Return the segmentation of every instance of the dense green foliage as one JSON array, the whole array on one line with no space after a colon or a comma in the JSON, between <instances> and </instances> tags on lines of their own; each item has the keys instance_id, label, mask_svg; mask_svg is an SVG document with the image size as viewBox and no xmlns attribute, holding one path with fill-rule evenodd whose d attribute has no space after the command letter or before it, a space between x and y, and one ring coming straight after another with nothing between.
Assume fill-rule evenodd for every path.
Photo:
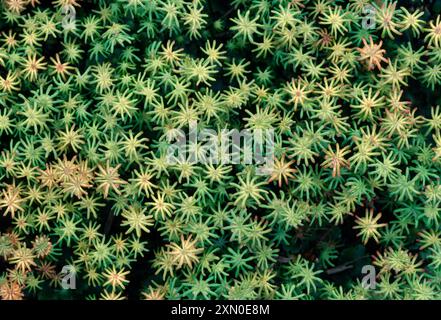
<instances>
[{"instance_id":1,"label":"dense green foliage","mask_svg":"<svg viewBox=\"0 0 441 320\"><path fill-rule=\"evenodd\" d=\"M56 0L51 3L40 0L2 0L0 10L0 295L1 299L441 299L441 110L438 106L441 80L441 21L439 1L299 0L93 0ZM199 129L275 129L275 161L269 176L257 175L255 165L208 164L186 161L170 164L165 152L181 129L185 131L196 120ZM63 289L61 269L69 264L76 274L76 289ZM373 264L376 271L376 287L367 288L363 283L362 267Z\"/></svg>"}]
</instances>

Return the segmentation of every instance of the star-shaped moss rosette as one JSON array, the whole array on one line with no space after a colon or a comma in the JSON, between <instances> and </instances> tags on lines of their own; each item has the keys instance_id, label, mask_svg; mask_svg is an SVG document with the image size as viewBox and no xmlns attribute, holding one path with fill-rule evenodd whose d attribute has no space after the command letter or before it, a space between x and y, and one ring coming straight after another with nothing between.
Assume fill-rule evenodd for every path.
<instances>
[{"instance_id":1,"label":"star-shaped moss rosette","mask_svg":"<svg viewBox=\"0 0 441 320\"><path fill-rule=\"evenodd\" d=\"M436 1L300 0L126 0L58 0L54 1L2 0L0 6L0 299L441 299L441 117L439 88L441 83L441 22ZM269 132L272 144L264 165L251 156L255 150L250 145L231 156L229 148L209 149L208 142L224 141L224 133L233 134L243 142L248 132ZM369 264L375 269L376 288L364 287L362 269ZM171 146L192 157L170 157Z\"/></svg>"}]
</instances>

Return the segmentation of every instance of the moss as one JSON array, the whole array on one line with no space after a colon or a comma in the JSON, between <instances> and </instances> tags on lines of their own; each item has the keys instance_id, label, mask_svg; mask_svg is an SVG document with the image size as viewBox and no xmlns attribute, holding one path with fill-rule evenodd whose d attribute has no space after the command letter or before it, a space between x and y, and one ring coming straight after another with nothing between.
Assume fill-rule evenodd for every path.
<instances>
[{"instance_id":1,"label":"moss","mask_svg":"<svg viewBox=\"0 0 441 320\"><path fill-rule=\"evenodd\" d=\"M441 23L438 14L440 1L419 1L237 0L229 2L200 0L56 1L2 0L0 12L0 298L9 299L440 299L441 247L441 118L439 89L441 81ZM225 158L231 151L220 146L216 153L218 162L208 161L207 147L228 133L242 141L255 132L265 132L266 146L239 148L236 158ZM186 152L170 157L170 149L182 146ZM65 284L73 275L77 281Z\"/></svg>"}]
</instances>

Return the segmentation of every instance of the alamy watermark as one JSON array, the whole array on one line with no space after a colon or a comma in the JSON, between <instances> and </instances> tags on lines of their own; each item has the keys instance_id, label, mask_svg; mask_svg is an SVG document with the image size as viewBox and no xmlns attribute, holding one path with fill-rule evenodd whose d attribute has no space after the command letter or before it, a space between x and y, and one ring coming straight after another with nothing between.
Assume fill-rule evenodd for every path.
<instances>
[{"instance_id":1,"label":"alamy watermark","mask_svg":"<svg viewBox=\"0 0 441 320\"><path fill-rule=\"evenodd\" d=\"M63 18L61 23L64 30L67 31L71 31L76 29L76 11L74 6L70 4L66 5L62 7L62 12Z\"/></svg>"},{"instance_id":2,"label":"alamy watermark","mask_svg":"<svg viewBox=\"0 0 441 320\"><path fill-rule=\"evenodd\" d=\"M371 290L375 290L376 288L376 270L374 266L372 265L364 265L361 270L361 273L364 275L362 279L362 286L364 289Z\"/></svg>"},{"instance_id":3,"label":"alamy watermark","mask_svg":"<svg viewBox=\"0 0 441 320\"><path fill-rule=\"evenodd\" d=\"M233 129L223 129L219 131L204 128L199 130L196 120L189 123L188 136L184 130L178 129L174 130L168 142L176 141L167 146L167 164L177 164L185 162L195 164L229 164L256 165L256 175L266 175L271 174L274 163L274 129L245 129L241 130Z\"/></svg>"},{"instance_id":4,"label":"alamy watermark","mask_svg":"<svg viewBox=\"0 0 441 320\"><path fill-rule=\"evenodd\" d=\"M70 265L64 265L60 273L61 283L61 287L66 290L71 289L76 289L76 271L74 266Z\"/></svg>"},{"instance_id":5,"label":"alamy watermark","mask_svg":"<svg viewBox=\"0 0 441 320\"><path fill-rule=\"evenodd\" d=\"M362 19L362 27L365 29L375 29L376 25L376 15L377 11L375 7L373 5L369 4L363 8L363 14L365 14L365 15Z\"/></svg>"}]
</instances>

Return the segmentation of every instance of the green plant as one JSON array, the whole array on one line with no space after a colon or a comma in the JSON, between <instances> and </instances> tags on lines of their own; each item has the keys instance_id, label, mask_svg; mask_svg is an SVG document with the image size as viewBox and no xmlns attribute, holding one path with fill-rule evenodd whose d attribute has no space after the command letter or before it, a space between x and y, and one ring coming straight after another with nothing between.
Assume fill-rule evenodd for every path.
<instances>
[{"instance_id":1,"label":"green plant","mask_svg":"<svg viewBox=\"0 0 441 320\"><path fill-rule=\"evenodd\" d=\"M4 299L281 299L440 299L441 249L441 115L439 90L441 82L441 21L433 6L422 1L237 0L231 2L198 0L106 1L57 0L50 3L27 0L2 0L0 6L0 298ZM251 131L272 130L274 152L262 175L257 171L263 167L245 161L248 148L233 165L226 149L215 149L220 161L201 163L207 158L207 141L222 141L222 134L244 129ZM184 149L195 158L178 156L171 162L167 150L189 130L209 132L198 139L187 139ZM363 286L361 268L373 264L377 273L375 290ZM62 266L70 266L77 279L77 290L62 289ZM365 15L367 4L376 10L372 18ZM66 10L75 11L75 16L66 16Z\"/></svg>"}]
</instances>

